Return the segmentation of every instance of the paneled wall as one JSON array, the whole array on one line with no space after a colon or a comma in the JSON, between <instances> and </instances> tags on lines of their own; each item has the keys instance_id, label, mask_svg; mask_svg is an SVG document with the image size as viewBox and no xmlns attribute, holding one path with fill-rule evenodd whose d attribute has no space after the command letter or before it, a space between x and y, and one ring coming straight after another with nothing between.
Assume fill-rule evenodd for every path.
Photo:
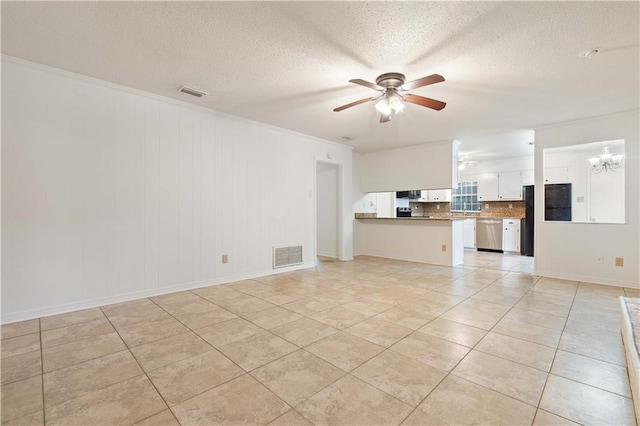
<instances>
[{"instance_id":1,"label":"paneled wall","mask_svg":"<svg viewBox=\"0 0 640 426\"><path fill-rule=\"evenodd\" d=\"M329 155L344 168L341 196L346 207L342 246L345 259L352 257L351 184L351 149L347 147L53 69L7 57L2 58L2 322L7 322L156 294L271 273L272 246L303 245L305 267L315 264L314 208L316 159ZM221 254L229 254L229 264L221 264Z\"/></svg>"}]
</instances>

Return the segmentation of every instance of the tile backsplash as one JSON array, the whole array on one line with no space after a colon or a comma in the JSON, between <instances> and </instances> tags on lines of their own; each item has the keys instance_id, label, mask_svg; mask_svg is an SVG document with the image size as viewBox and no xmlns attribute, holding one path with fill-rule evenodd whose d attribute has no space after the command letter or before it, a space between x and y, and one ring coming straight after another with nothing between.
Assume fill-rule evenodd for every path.
<instances>
[{"instance_id":1,"label":"tile backsplash","mask_svg":"<svg viewBox=\"0 0 640 426\"><path fill-rule=\"evenodd\" d=\"M482 203L481 212L467 212L465 216L472 217L480 216L485 217L504 217L523 218L525 214L525 210L524 201L488 201ZM410 202L409 204L412 210L412 216L463 216L463 212L450 212L450 202Z\"/></svg>"}]
</instances>

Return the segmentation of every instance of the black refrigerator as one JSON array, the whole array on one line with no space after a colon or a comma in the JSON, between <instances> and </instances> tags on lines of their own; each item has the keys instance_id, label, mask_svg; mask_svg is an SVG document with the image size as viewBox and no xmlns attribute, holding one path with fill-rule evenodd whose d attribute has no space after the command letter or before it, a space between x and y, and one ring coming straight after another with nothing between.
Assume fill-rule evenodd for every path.
<instances>
[{"instance_id":1,"label":"black refrigerator","mask_svg":"<svg viewBox=\"0 0 640 426\"><path fill-rule=\"evenodd\" d=\"M571 203L572 199L571 192L571 186L570 182L565 184L545 184L545 221L571 221Z\"/></svg>"},{"instance_id":2,"label":"black refrigerator","mask_svg":"<svg viewBox=\"0 0 640 426\"><path fill-rule=\"evenodd\" d=\"M521 221L521 242L520 246L522 255L530 256L534 256L534 197L535 193L533 185L523 187L523 196L525 211L525 216Z\"/></svg>"}]
</instances>

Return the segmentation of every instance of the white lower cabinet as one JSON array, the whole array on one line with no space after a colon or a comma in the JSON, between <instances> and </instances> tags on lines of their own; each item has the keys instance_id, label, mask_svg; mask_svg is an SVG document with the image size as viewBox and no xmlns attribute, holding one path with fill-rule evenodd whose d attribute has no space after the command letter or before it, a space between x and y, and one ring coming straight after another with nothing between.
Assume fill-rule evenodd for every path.
<instances>
[{"instance_id":1,"label":"white lower cabinet","mask_svg":"<svg viewBox=\"0 0 640 426\"><path fill-rule=\"evenodd\" d=\"M463 232L464 246L466 248L476 248L476 221L475 217L470 219L465 219L464 222Z\"/></svg>"},{"instance_id":2,"label":"white lower cabinet","mask_svg":"<svg viewBox=\"0 0 640 426\"><path fill-rule=\"evenodd\" d=\"M520 219L503 219L503 251L508 252L520 252Z\"/></svg>"}]
</instances>

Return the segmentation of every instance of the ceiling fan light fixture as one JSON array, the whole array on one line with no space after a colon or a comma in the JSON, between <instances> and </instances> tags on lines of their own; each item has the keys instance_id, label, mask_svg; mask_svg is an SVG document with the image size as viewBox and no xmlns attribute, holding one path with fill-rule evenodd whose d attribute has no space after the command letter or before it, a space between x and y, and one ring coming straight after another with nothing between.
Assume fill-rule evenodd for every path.
<instances>
[{"instance_id":1,"label":"ceiling fan light fixture","mask_svg":"<svg viewBox=\"0 0 640 426\"><path fill-rule=\"evenodd\" d=\"M388 103L389 106L393 111L395 113L401 112L405 107L404 103L403 103L398 97L394 96L389 98Z\"/></svg>"},{"instance_id":2,"label":"ceiling fan light fixture","mask_svg":"<svg viewBox=\"0 0 640 426\"><path fill-rule=\"evenodd\" d=\"M393 111L388 98L385 97L381 99L381 100L377 102L375 106L376 110L382 114L382 115L389 116Z\"/></svg>"},{"instance_id":3,"label":"ceiling fan light fixture","mask_svg":"<svg viewBox=\"0 0 640 426\"><path fill-rule=\"evenodd\" d=\"M460 171L465 169L468 167L474 167L478 164L477 161L475 161L465 160L461 158L458 162L458 170Z\"/></svg>"}]
</instances>

